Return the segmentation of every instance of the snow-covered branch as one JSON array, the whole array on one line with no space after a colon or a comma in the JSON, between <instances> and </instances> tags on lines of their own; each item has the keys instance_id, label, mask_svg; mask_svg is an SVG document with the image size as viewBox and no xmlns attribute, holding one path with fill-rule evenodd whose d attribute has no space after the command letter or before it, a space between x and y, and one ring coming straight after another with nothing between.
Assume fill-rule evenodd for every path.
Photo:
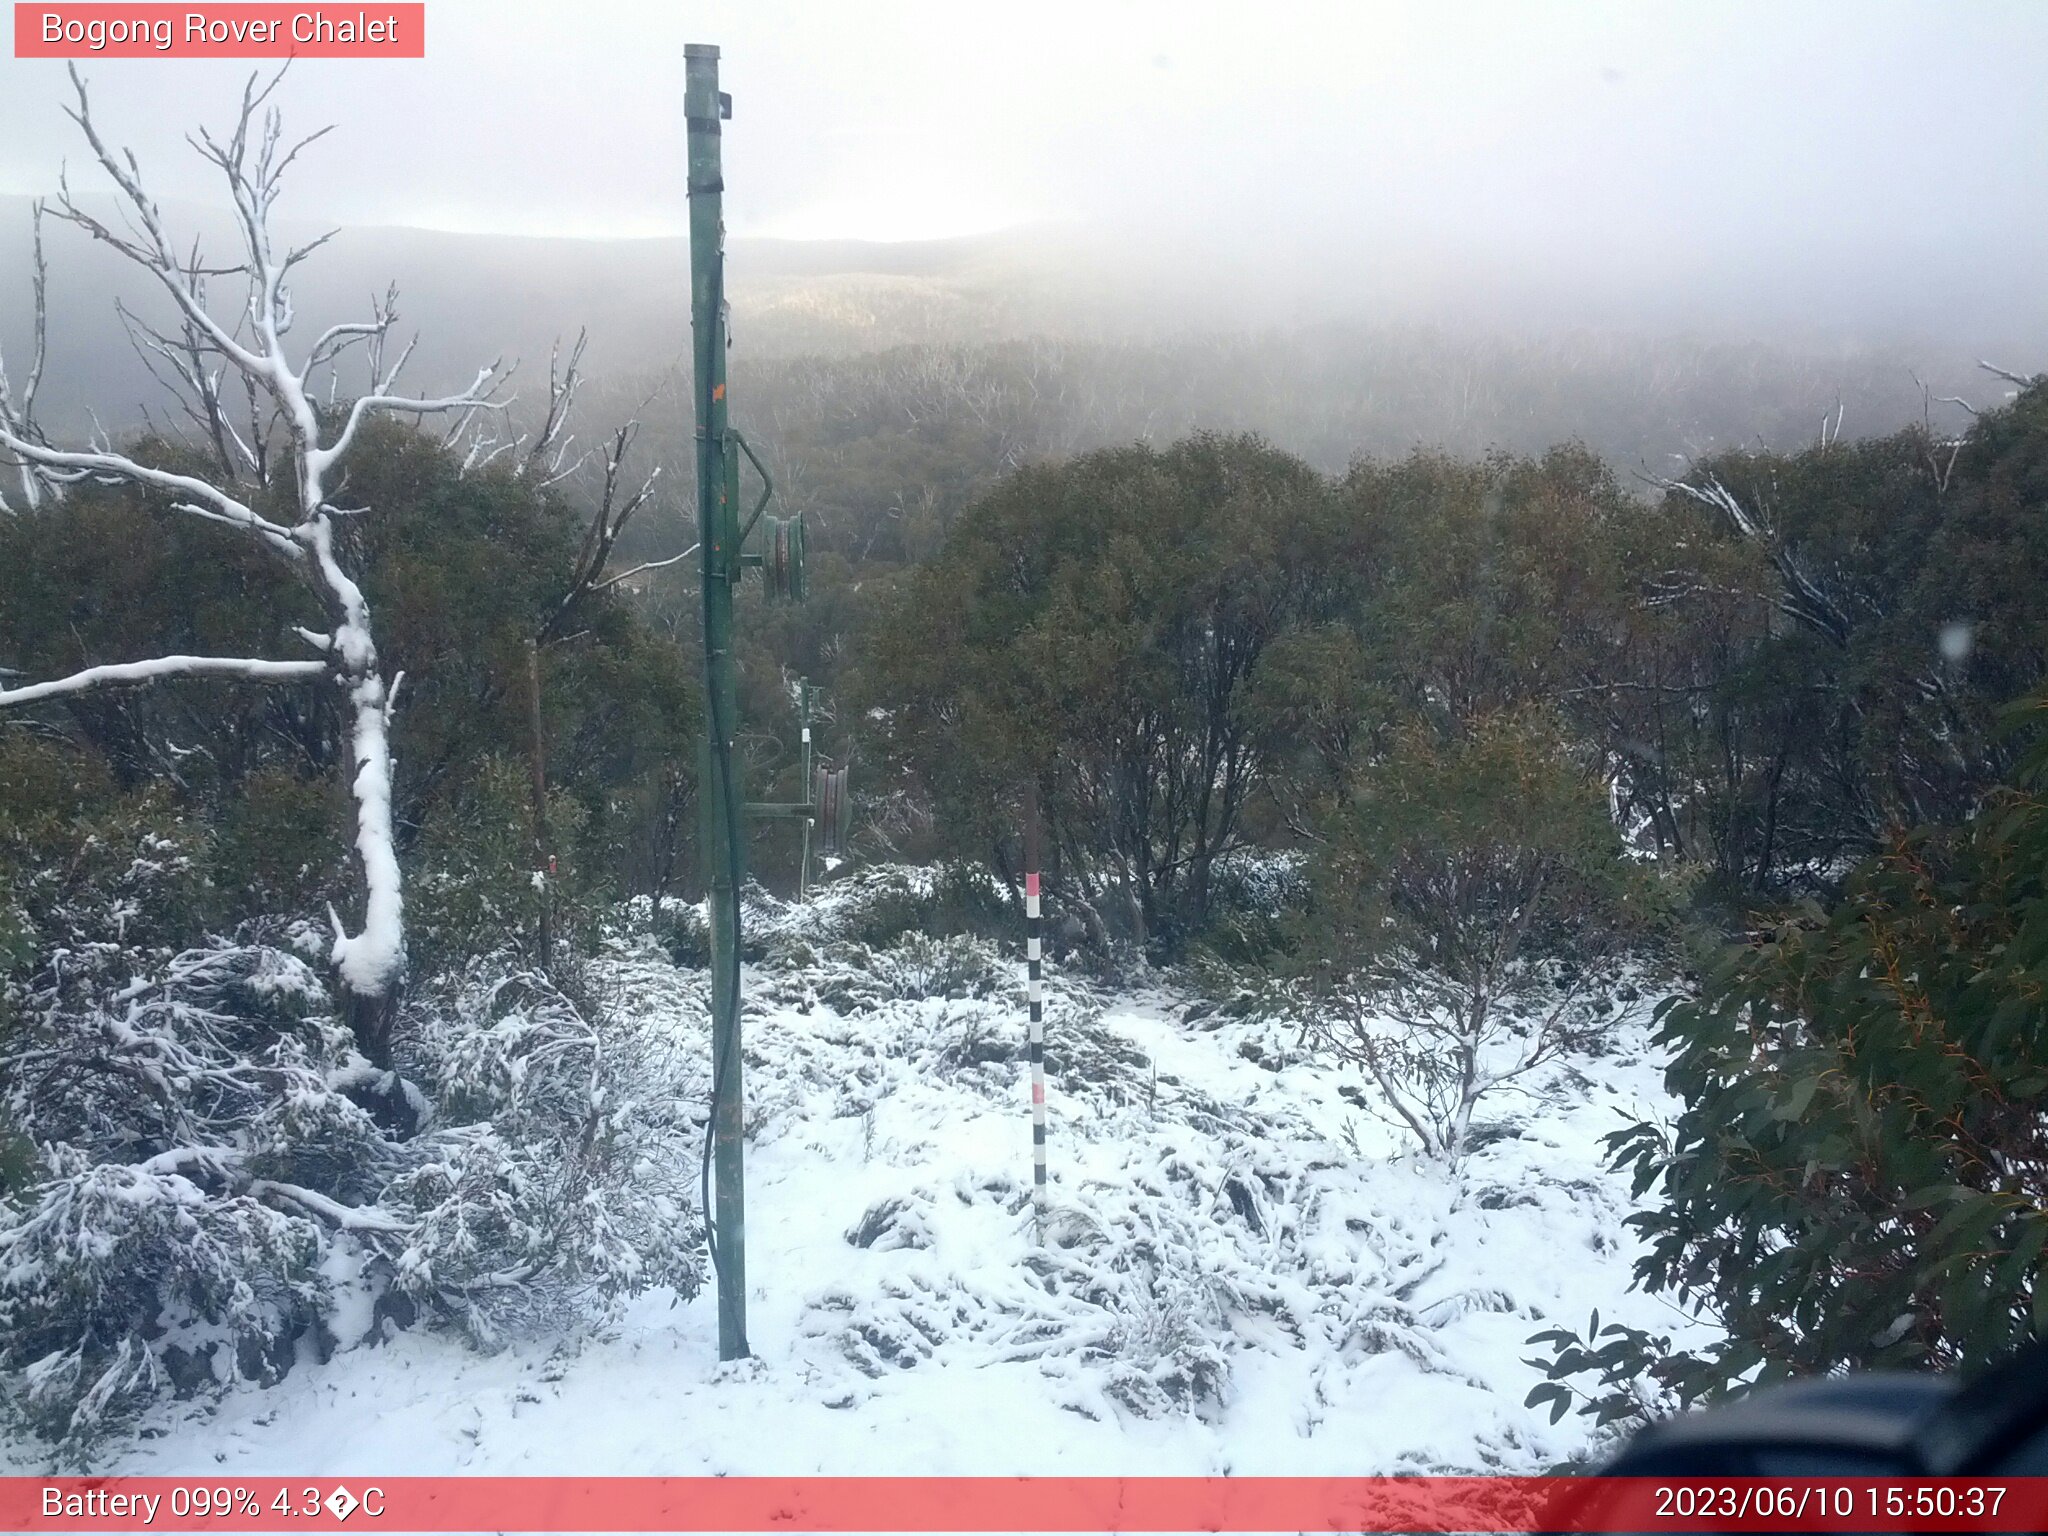
<instances>
[{"instance_id":1,"label":"snow-covered branch","mask_svg":"<svg viewBox=\"0 0 2048 1536\"><path fill-rule=\"evenodd\" d=\"M569 589L540 629L537 640L544 644L554 636L579 599L605 590L638 575L677 564L697 551L697 544L673 556L644 563L606 578L603 574L618 539L633 516L650 501L662 470L658 465L649 470L636 489L623 495L624 467L641 427L637 420L628 422L615 432L605 452L604 475L599 500L580 545Z\"/></svg>"},{"instance_id":2,"label":"snow-covered branch","mask_svg":"<svg viewBox=\"0 0 2048 1536\"><path fill-rule=\"evenodd\" d=\"M489 387L502 365L494 362L479 369L469 388L456 394L437 398L414 398L385 393L371 393L354 400L343 427L330 446L310 449L305 456L309 469L308 500L317 505L311 493L319 488L318 480L310 478L315 471L322 473L347 453L363 421L372 411L419 415L501 408L506 403L494 398ZM388 389L409 353L410 347L380 385L380 389Z\"/></svg>"},{"instance_id":3,"label":"snow-covered branch","mask_svg":"<svg viewBox=\"0 0 2048 1536\"><path fill-rule=\"evenodd\" d=\"M304 558L296 531L264 517L224 489L198 478L145 465L128 456L110 451L74 451L52 448L16 436L0 425L0 447L25 463L48 471L70 483L90 480L105 484L132 484L188 498L172 505L176 510L225 522L257 534L278 553L296 561Z\"/></svg>"},{"instance_id":4,"label":"snow-covered branch","mask_svg":"<svg viewBox=\"0 0 2048 1536\"><path fill-rule=\"evenodd\" d=\"M135 237L125 237L79 207L71 196L67 179L61 179L57 215L105 243L156 279L180 311L233 365L250 374L266 371L266 359L242 346L233 333L208 311L201 295L194 291L192 276L250 275L253 281L260 275L247 264L210 268L196 260L183 264L175 254L158 206L143 187L139 163L131 150L117 156L102 139L93 120L88 91L74 64L67 66L77 103L64 109L85 136L96 161L122 195ZM254 105L245 90L241 127L245 129Z\"/></svg>"},{"instance_id":5,"label":"snow-covered branch","mask_svg":"<svg viewBox=\"0 0 2048 1536\"><path fill-rule=\"evenodd\" d=\"M582 384L581 361L587 345L587 330L580 330L564 367L558 342L550 356L548 409L521 466L521 474L544 486L558 483L583 465L585 455L569 456L575 438L569 428L575 400Z\"/></svg>"},{"instance_id":6,"label":"snow-covered branch","mask_svg":"<svg viewBox=\"0 0 2048 1536\"><path fill-rule=\"evenodd\" d=\"M323 676L329 668L321 661L280 661L247 658L171 655L144 661L90 667L63 678L9 688L0 688L0 707L16 706L111 686L141 684L183 677L222 677L267 683L308 681Z\"/></svg>"},{"instance_id":7,"label":"snow-covered branch","mask_svg":"<svg viewBox=\"0 0 2048 1536\"><path fill-rule=\"evenodd\" d=\"M1741 537L1761 547L1783 580L1784 591L1777 604L1781 613L1841 644L1846 644L1852 621L1803 566L1788 544L1777 534L1766 517L1749 509L1717 476L1709 475L1701 485L1682 480L1662 480L1655 482L1668 492L1681 495L1723 514Z\"/></svg>"},{"instance_id":8,"label":"snow-covered branch","mask_svg":"<svg viewBox=\"0 0 2048 1536\"><path fill-rule=\"evenodd\" d=\"M589 589L593 593L602 591L642 574L672 566L695 555L701 547L697 542L670 557L641 563L591 585Z\"/></svg>"},{"instance_id":9,"label":"snow-covered branch","mask_svg":"<svg viewBox=\"0 0 2048 1536\"><path fill-rule=\"evenodd\" d=\"M329 327L309 350L306 361L298 373L302 386L308 384L320 368L333 366L344 353L355 346L367 346L370 350L372 380L382 376L381 343L397 323L397 288L391 284L382 300L373 302L373 317L370 321L342 322Z\"/></svg>"},{"instance_id":10,"label":"snow-covered branch","mask_svg":"<svg viewBox=\"0 0 2048 1536\"><path fill-rule=\"evenodd\" d=\"M1983 370L2022 389L2029 388L2048 376L2040 374L2024 375L2011 371L1980 358L1978 366Z\"/></svg>"},{"instance_id":11,"label":"snow-covered branch","mask_svg":"<svg viewBox=\"0 0 2048 1536\"><path fill-rule=\"evenodd\" d=\"M284 1201L299 1207L331 1226L342 1230L393 1233L410 1233L416 1224L402 1220L378 1208L350 1206L318 1192L301 1186L273 1180L252 1181L247 1192L252 1198Z\"/></svg>"}]
</instances>

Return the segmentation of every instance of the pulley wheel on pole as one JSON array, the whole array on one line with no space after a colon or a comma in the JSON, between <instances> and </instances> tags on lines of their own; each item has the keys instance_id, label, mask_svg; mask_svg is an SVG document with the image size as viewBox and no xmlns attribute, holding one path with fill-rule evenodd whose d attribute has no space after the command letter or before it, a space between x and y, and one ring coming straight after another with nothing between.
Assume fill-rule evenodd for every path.
<instances>
[{"instance_id":1,"label":"pulley wheel on pole","mask_svg":"<svg viewBox=\"0 0 2048 1536\"><path fill-rule=\"evenodd\" d=\"M806 594L805 557L803 519L801 513L788 519L767 515L762 520L764 535L760 559L766 596L777 601L802 601Z\"/></svg>"},{"instance_id":2,"label":"pulley wheel on pole","mask_svg":"<svg viewBox=\"0 0 2048 1536\"><path fill-rule=\"evenodd\" d=\"M827 856L841 859L847 856L852 824L852 809L848 785L849 770L844 767L835 770L822 767L817 772L814 797L820 834L820 852Z\"/></svg>"}]
</instances>

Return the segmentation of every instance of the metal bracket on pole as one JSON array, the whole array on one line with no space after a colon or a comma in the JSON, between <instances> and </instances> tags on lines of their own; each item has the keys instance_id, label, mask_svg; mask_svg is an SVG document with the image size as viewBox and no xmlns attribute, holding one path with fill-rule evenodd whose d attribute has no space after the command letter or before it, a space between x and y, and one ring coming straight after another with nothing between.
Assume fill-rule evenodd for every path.
<instances>
[{"instance_id":1,"label":"metal bracket on pole","mask_svg":"<svg viewBox=\"0 0 2048 1536\"><path fill-rule=\"evenodd\" d=\"M730 441L737 445L755 469L762 482L761 494L741 530L738 542L743 546L774 494L773 482L768 470L742 434L736 429L730 429L727 434Z\"/></svg>"},{"instance_id":2,"label":"metal bracket on pole","mask_svg":"<svg viewBox=\"0 0 2048 1536\"><path fill-rule=\"evenodd\" d=\"M811 801L795 802L748 802L744 808L748 815L766 818L798 818L811 819L817 816L817 806Z\"/></svg>"}]
</instances>

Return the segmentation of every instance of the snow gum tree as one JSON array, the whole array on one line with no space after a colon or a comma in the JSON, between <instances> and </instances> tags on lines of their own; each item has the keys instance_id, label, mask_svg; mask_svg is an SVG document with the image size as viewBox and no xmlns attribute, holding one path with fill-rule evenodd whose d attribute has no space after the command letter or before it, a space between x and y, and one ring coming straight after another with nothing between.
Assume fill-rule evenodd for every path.
<instances>
[{"instance_id":1,"label":"snow gum tree","mask_svg":"<svg viewBox=\"0 0 2048 1536\"><path fill-rule=\"evenodd\" d=\"M346 459L366 420L380 413L452 418L457 426L496 407L497 364L480 369L467 387L441 397L413 397L396 392L411 347L386 352L397 319L392 292L366 318L331 325L299 349L293 346L292 274L328 237L291 247L275 238L272 218L286 171L323 130L294 143L283 138L280 115L268 102L280 78L246 87L231 131L219 138L202 129L191 142L227 183L240 249L223 265L175 243L132 151L112 149L96 124L84 82L73 72L76 105L67 109L116 192L122 215L118 226L78 205L66 184L48 213L110 246L150 280L168 302L171 319L162 328L121 310L138 349L211 456L202 475L158 466L100 440L73 447L54 442L37 424L34 399L44 363L44 275L38 210L34 345L18 389L0 358L0 457L23 505L14 515L61 516L67 489L87 483L134 485L153 495L166 512L219 524L228 536L253 540L274 557L279 583L298 583L317 595L326 625L297 629L311 657L279 658L179 654L109 661L61 677L0 687L0 706L18 706L97 688L203 676L269 684L314 683L339 690L345 723L363 915L353 931L334 913L330 957L349 1027L370 1063L389 1069L392 1023L406 969L402 884L394 837L392 725L399 682L380 662L372 614L347 552L344 524L375 509L340 504ZM367 360L368 388L345 406L316 404L316 393L335 399L338 364L351 355ZM239 284L245 299L232 315L212 301L211 289Z\"/></svg>"},{"instance_id":2,"label":"snow gum tree","mask_svg":"<svg viewBox=\"0 0 2048 1536\"><path fill-rule=\"evenodd\" d=\"M1267 655L1299 631L1337 615L1354 565L1325 484L1309 467L1253 438L1198 436L1159 452L1141 445L1017 471L961 518L940 557L915 571L867 635L860 692L888 721L883 747L930 798L957 853L994 849L1015 816L1004 807L1022 775L1038 777L1047 835L1048 876L1060 902L1099 932L1113 924L1140 946L1171 954L1208 920L1215 864L1248 841L1247 815L1286 753L1291 722L1276 709L1257 709Z\"/></svg>"},{"instance_id":3,"label":"snow gum tree","mask_svg":"<svg viewBox=\"0 0 2048 1536\"><path fill-rule=\"evenodd\" d=\"M1449 734L1416 722L1398 732L1385 756L1361 770L1321 818L1323 839L1312 865L1313 902L1297 924L1296 960L1317 1004L1310 1033L1327 1049L1364 1072L1386 1117L1410 1133L1424 1154L1453 1165L1465 1150L1477 1107L1487 1096L1527 1086L1536 1070L1598 1037L1615 1014L1612 966L1649 931L1657 907L1655 886L1624 858L1599 783L1575 760L1554 720L1524 709L1482 716Z\"/></svg>"}]
</instances>

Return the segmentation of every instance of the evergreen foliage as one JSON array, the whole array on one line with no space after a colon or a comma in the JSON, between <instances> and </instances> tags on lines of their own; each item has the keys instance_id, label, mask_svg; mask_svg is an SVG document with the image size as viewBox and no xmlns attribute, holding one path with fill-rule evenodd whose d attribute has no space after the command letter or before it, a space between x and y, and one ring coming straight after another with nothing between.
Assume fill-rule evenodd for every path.
<instances>
[{"instance_id":1,"label":"evergreen foliage","mask_svg":"<svg viewBox=\"0 0 2048 1536\"><path fill-rule=\"evenodd\" d=\"M569 1326L642 1289L697 1285L695 1204L682 1108L650 1094L635 1028L529 968L521 950L536 926L525 642L564 598L578 521L573 509L511 474L469 475L430 438L389 427L365 433L347 462L355 487L374 491L385 516L348 528L387 626L387 653L409 679L399 705L402 851L411 868L415 995L399 1014L392 1061L366 1061L309 958L325 951L322 905L345 887L347 818L338 711L326 690L178 685L70 696L0 720L0 1419L53 1440L78 1465L162 1398L278 1379L304 1351L318 1356L423 1315L494 1346L516 1331ZM318 620L243 571L240 555L132 491L84 488L63 513L0 517L0 655L34 676L161 650L290 652L290 625ZM556 784L547 815L566 985L588 905L624 892L639 843L681 816L693 703L686 662L613 595L580 602L572 639L545 653L544 724Z\"/></svg>"},{"instance_id":2,"label":"evergreen foliage","mask_svg":"<svg viewBox=\"0 0 2048 1536\"><path fill-rule=\"evenodd\" d=\"M15 1021L0 1081L8 1117L34 1149L32 1165L0 1189L0 1416L55 1441L78 1463L161 1398L283 1376L304 1344L316 1355L379 1335L385 1317L443 1317L488 1346L515 1330L568 1326L624 1296L661 1285L689 1295L699 1283L682 1109L650 1089L642 1040L626 1023L573 1003L545 977L487 959L410 1014L403 1065L415 1123L399 1131L372 1111L389 1097L391 1074L366 1061L336 1017L326 985L290 941L319 952L318 930L289 935L254 930L155 959L130 951L116 970L50 965L8 988Z\"/></svg>"},{"instance_id":3,"label":"evergreen foliage","mask_svg":"<svg viewBox=\"0 0 2048 1536\"><path fill-rule=\"evenodd\" d=\"M1644 1199L1642 1283L1710 1315L1726 1342L1692 1354L1620 1324L1554 1330L1541 1400L1565 1410L1582 1376L1609 1422L1782 1375L1868 1365L1983 1363L2043 1328L2042 982L2048 977L2048 804L2037 706L2001 729L1997 708L2048 670L2048 386L2034 386L1951 442L1919 430L1792 453L1725 452L1646 500L1582 447L1464 460L1426 451L1328 476L1254 438L1207 435L1032 464L1000 420L921 422L910 461L892 460L883 405L841 424L812 603L745 626L749 794L797 799L791 677L826 683L835 758L859 757L864 842L934 864L840 874L825 925L783 910L757 949L790 1001L863 1015L946 998L977 1020L1016 1003L987 935L1015 938L1021 790L1035 782L1044 811L1052 948L1169 959L1193 950L1279 973L1314 1042L1363 1068L1376 1104L1437 1159L1465 1157L1484 1096L1532 1085L1561 1053L1597 1048L1674 908L1708 932L1756 931L1663 1016L1681 1118L1613 1140ZM421 1313L488 1344L586 1317L639 1288L698 1284L688 1106L653 1095L655 1045L580 980L614 900L636 895L677 952L698 959L704 930L686 902L697 692L686 566L655 599L588 595L541 656L548 871L537 881L526 648L569 587L580 521L572 506L511 472L471 473L432 439L388 424L362 434L346 468L379 517L340 524L402 688L394 730L414 988L389 1060L367 1061L335 1018L315 924L347 869L343 723L328 690L182 684L71 695L0 720L0 1389L13 1420L80 1457L159 1398L254 1379ZM266 583L254 554L133 491L79 486L63 517L0 516L0 663L33 677L164 650L287 655L318 605ZM1216 1188L1174 1223L1068 1231L1041 1278L1081 1274L1141 1364L1140 1411L1215 1400L1225 1376L1192 1318L1224 1319L1243 1297L1188 1291L1156 1254L1193 1250ZM928 1053L936 1069L998 1073L1006 1048L979 1024ZM543 974L525 942L550 902L562 959ZM784 883L790 839L763 840L766 883ZM148 441L136 453L175 466L185 449Z\"/></svg>"},{"instance_id":4,"label":"evergreen foliage","mask_svg":"<svg viewBox=\"0 0 2048 1536\"><path fill-rule=\"evenodd\" d=\"M1704 977L1698 995L1667 1003L1660 1040L1675 1053L1668 1082L1685 1107L1671 1127L1640 1123L1609 1138L1614 1159L1653 1203L1631 1220L1649 1245L1636 1270L1640 1283L1714 1319L1726 1337L1709 1351L1666 1355L1658 1340L1618 1331L1602 1346L1563 1331L1549 1335L1557 1384L1587 1370L1603 1370L1609 1389L1596 1408L1625 1411L1615 1392L1632 1377L1652 1380L1681 1404L1773 1380L1850 1368L1985 1367L2048 1331L2048 1132L2040 1109L2048 1084L2043 998L2048 979L2048 760L2037 747L2011 788L1995 792L1967 825L1902 832L1851 876L1838 902L1802 904L1730 954ZM2014 723L2040 719L2048 703L2037 696Z\"/></svg>"},{"instance_id":5,"label":"evergreen foliage","mask_svg":"<svg viewBox=\"0 0 2048 1536\"><path fill-rule=\"evenodd\" d=\"M931 803L951 850L1010 861L997 844L1016 821L1017 795L1026 777L1040 780L1050 859L1064 899L1101 930L1103 909L1126 937L1172 951L1206 919L1214 861L1244 840L1246 812L1279 746L1283 716L1248 708L1268 646L1291 629L1330 610L1347 571L1328 489L1307 467L1253 440L1197 437L1161 453L1140 446L1017 472L958 523L942 555L902 583L868 637L859 696L885 712L889 759Z\"/></svg>"},{"instance_id":6,"label":"evergreen foliage","mask_svg":"<svg viewBox=\"0 0 2048 1536\"><path fill-rule=\"evenodd\" d=\"M397 713L401 847L428 882L424 911L447 908L449 883L484 881L502 888L531 882L530 805L516 784L527 763L526 642L566 595L580 523L571 506L508 472L469 473L432 438L388 423L365 429L347 463L352 489L377 500L381 515L343 529L380 617L380 650L405 681ZM235 913L317 914L343 891L348 825L340 771L342 720L331 689L224 685L209 681L94 692L9 714L4 741L33 735L64 757L12 796L18 829L47 805L41 824L57 836L75 799L63 779L157 800L207 827L207 879L234 897ZM183 650L236 654L293 654L292 625L319 623L311 594L281 602L249 566L260 559L186 518L164 515L134 489L84 487L58 515L0 516L0 657L26 676L55 676L113 657ZM692 793L695 687L688 663L614 593L580 603L570 641L543 651L543 716L550 772L562 792L550 818L564 895L627 893L648 878L673 879L673 867L651 870L641 854L681 818ZM414 958L428 970L477 948L442 945L443 917L424 928ZM62 862L21 844L14 870ZM136 451L175 463L178 449L144 443ZM531 927L531 896L511 928Z\"/></svg>"}]
</instances>

